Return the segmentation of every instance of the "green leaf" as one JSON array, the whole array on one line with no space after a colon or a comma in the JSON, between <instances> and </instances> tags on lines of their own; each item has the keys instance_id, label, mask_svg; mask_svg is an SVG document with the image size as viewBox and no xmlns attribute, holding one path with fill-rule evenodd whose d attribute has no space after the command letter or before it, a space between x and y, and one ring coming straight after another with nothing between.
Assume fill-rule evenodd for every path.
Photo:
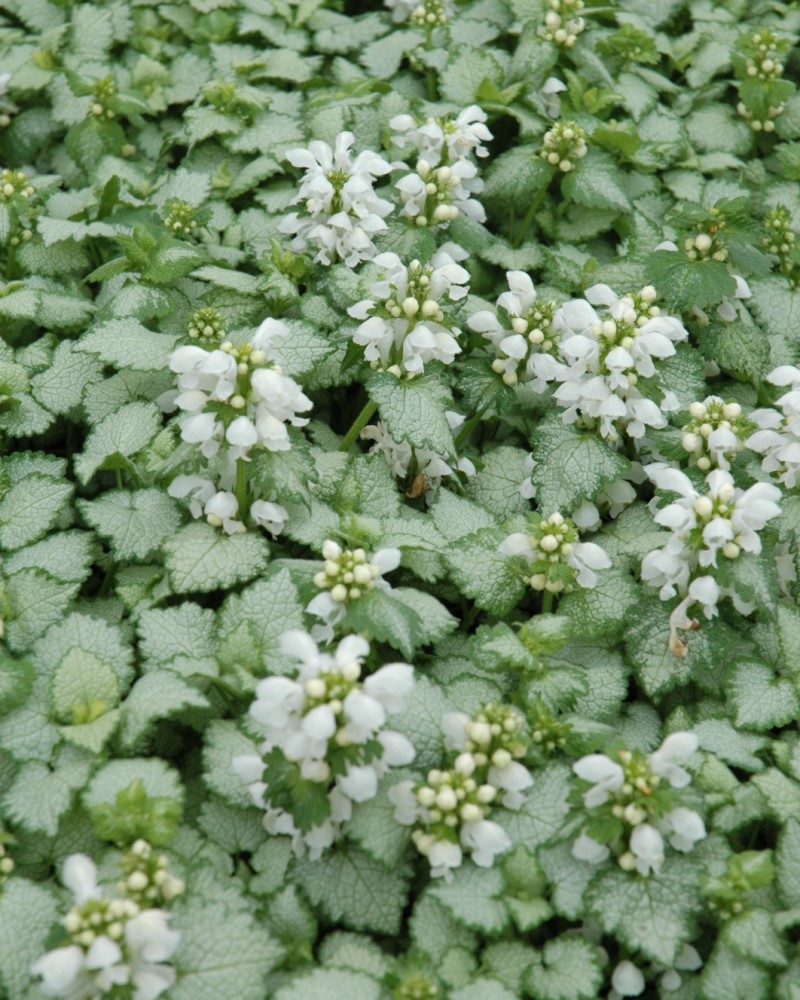
<instances>
[{"instance_id":1,"label":"green leaf","mask_svg":"<svg viewBox=\"0 0 800 1000\"><path fill-rule=\"evenodd\" d=\"M264 1000L267 974L281 961L283 950L279 943L261 926L253 915L243 910L233 910L220 903L204 901L201 896L193 899L190 891L183 904L173 907L172 928L181 932L181 943L174 959L178 980L169 990L172 1000L217 1000L224 996L234 996L241 1000Z\"/></svg>"},{"instance_id":2,"label":"green leaf","mask_svg":"<svg viewBox=\"0 0 800 1000\"><path fill-rule=\"evenodd\" d=\"M63 414L80 404L85 387L101 379L102 370L98 361L79 352L78 348L70 340L59 344L53 354L51 363L47 370L36 375L32 380L32 393L35 399L53 413Z\"/></svg>"},{"instance_id":3,"label":"green leaf","mask_svg":"<svg viewBox=\"0 0 800 1000\"><path fill-rule=\"evenodd\" d=\"M195 663L214 656L216 649L215 629L216 617L214 612L191 602L163 609L149 609L142 612L137 622L141 650L148 668L163 665L188 676L192 671Z\"/></svg>"},{"instance_id":4,"label":"green leaf","mask_svg":"<svg viewBox=\"0 0 800 1000\"><path fill-rule=\"evenodd\" d=\"M483 467L468 483L467 492L475 500L480 503L503 521L514 514L529 511L529 502L521 495L520 488L526 477L524 465L528 453L522 449L506 446L502 446L482 455L481 459Z\"/></svg>"},{"instance_id":5,"label":"green leaf","mask_svg":"<svg viewBox=\"0 0 800 1000\"><path fill-rule=\"evenodd\" d=\"M105 418L92 429L85 442L83 452L75 457L75 471L81 482L85 484L111 459L117 456L129 457L146 447L161 426L161 415L154 403L134 402L125 405Z\"/></svg>"},{"instance_id":6,"label":"green leaf","mask_svg":"<svg viewBox=\"0 0 800 1000\"><path fill-rule=\"evenodd\" d=\"M91 765L84 759L78 759L52 770L46 765L32 760L21 766L11 787L3 798L3 806L5 813L12 822L21 826L30 833L43 833L53 837L57 832L60 818L70 807L76 791L85 785Z\"/></svg>"},{"instance_id":7,"label":"green leaf","mask_svg":"<svg viewBox=\"0 0 800 1000\"><path fill-rule=\"evenodd\" d=\"M710 957L703 970L701 982L704 1000L766 1000L771 993L772 973L755 963L739 956L719 938Z\"/></svg>"},{"instance_id":8,"label":"green leaf","mask_svg":"<svg viewBox=\"0 0 800 1000\"><path fill-rule=\"evenodd\" d=\"M800 321L800 289L792 288L784 277L770 276L749 281L753 297L747 302L761 325L770 336L786 337L788 331L795 329Z\"/></svg>"},{"instance_id":9,"label":"green leaf","mask_svg":"<svg viewBox=\"0 0 800 1000\"><path fill-rule=\"evenodd\" d=\"M593 1000L604 978L597 949L588 942L577 937L564 935L547 942L541 954L540 962L529 969L525 978L526 988L536 1000Z\"/></svg>"},{"instance_id":10,"label":"green leaf","mask_svg":"<svg viewBox=\"0 0 800 1000\"><path fill-rule=\"evenodd\" d=\"M158 721L169 718L186 709L204 709L209 707L207 699L196 689L171 671L165 670L154 670L136 682L122 705L120 737L123 747L130 749L136 746Z\"/></svg>"},{"instance_id":11,"label":"green leaf","mask_svg":"<svg viewBox=\"0 0 800 1000\"><path fill-rule=\"evenodd\" d=\"M39 542L17 550L9 556L5 564L5 573L10 576L25 568L37 568L43 570L56 579L65 582L81 583L89 576L96 553L96 546L92 532L66 530L51 534Z\"/></svg>"},{"instance_id":12,"label":"green leaf","mask_svg":"<svg viewBox=\"0 0 800 1000\"><path fill-rule=\"evenodd\" d=\"M647 957L671 968L682 945L690 940L693 921L701 906L699 895L699 871L696 863L684 858L670 858L657 876L643 879L613 869L598 876L589 888L587 895L588 906L606 933L614 935L632 950L640 951Z\"/></svg>"},{"instance_id":13,"label":"green leaf","mask_svg":"<svg viewBox=\"0 0 800 1000\"><path fill-rule=\"evenodd\" d=\"M254 808L244 809L233 807L212 795L204 801L201 808L198 823L203 834L229 854L252 853L266 840L266 833L263 822L264 812L260 809Z\"/></svg>"},{"instance_id":14,"label":"green leaf","mask_svg":"<svg viewBox=\"0 0 800 1000\"><path fill-rule=\"evenodd\" d=\"M342 970L326 969L317 969L309 974L305 974L278 990L274 995L275 1000L378 1000L381 995L381 985L366 974Z\"/></svg>"},{"instance_id":15,"label":"green leaf","mask_svg":"<svg viewBox=\"0 0 800 1000\"><path fill-rule=\"evenodd\" d=\"M166 538L175 534L182 520L177 503L157 488L148 490L107 492L94 501L79 501L78 506L82 514L101 536L110 540L117 561L134 560L144 560L158 549Z\"/></svg>"},{"instance_id":16,"label":"green leaf","mask_svg":"<svg viewBox=\"0 0 800 1000\"><path fill-rule=\"evenodd\" d=\"M455 449L451 428L445 416L448 403L439 383L421 376L407 383L387 374L380 374L371 377L366 385L370 398L379 406L381 419L386 422L389 433L397 442L408 441L413 447L432 450L446 460L454 455Z\"/></svg>"},{"instance_id":17,"label":"green leaf","mask_svg":"<svg viewBox=\"0 0 800 1000\"><path fill-rule=\"evenodd\" d=\"M624 189L624 175L616 166L612 158L603 153L593 151L587 156L578 162L574 171L566 175L562 181L562 192L568 199L590 208L614 209L620 212L629 212L632 206Z\"/></svg>"},{"instance_id":18,"label":"green leaf","mask_svg":"<svg viewBox=\"0 0 800 1000\"><path fill-rule=\"evenodd\" d=\"M511 992L500 983L495 980L481 977L479 981L472 984L450 992L450 1000L516 1000L517 994Z\"/></svg>"},{"instance_id":19,"label":"green leaf","mask_svg":"<svg viewBox=\"0 0 800 1000\"><path fill-rule=\"evenodd\" d=\"M120 691L119 680L112 667L94 655L74 646L61 660L52 677L51 688L54 710L60 721L75 725L90 722L114 708L119 703Z\"/></svg>"},{"instance_id":20,"label":"green leaf","mask_svg":"<svg viewBox=\"0 0 800 1000\"><path fill-rule=\"evenodd\" d=\"M173 284L193 271L208 258L197 248L188 244L177 241L167 237L161 240L147 268L143 270L142 279L158 285L166 285Z\"/></svg>"},{"instance_id":21,"label":"green leaf","mask_svg":"<svg viewBox=\"0 0 800 1000\"><path fill-rule=\"evenodd\" d=\"M443 98L462 106L473 102L484 81L489 81L499 88L503 85L505 75L503 67L491 50L466 46L458 46L451 54L447 64L440 78L440 87Z\"/></svg>"},{"instance_id":22,"label":"green leaf","mask_svg":"<svg viewBox=\"0 0 800 1000\"><path fill-rule=\"evenodd\" d=\"M503 877L498 868L479 868L471 862L465 862L454 871L453 881L433 884L429 891L431 896L441 903L459 923L472 930L477 930L486 935L496 935L503 931L509 922L509 916L503 901Z\"/></svg>"},{"instance_id":23,"label":"green leaf","mask_svg":"<svg viewBox=\"0 0 800 1000\"><path fill-rule=\"evenodd\" d=\"M795 678L800 678L800 609L789 605L781 604L777 610L777 631L783 663Z\"/></svg>"},{"instance_id":24,"label":"green leaf","mask_svg":"<svg viewBox=\"0 0 800 1000\"><path fill-rule=\"evenodd\" d=\"M169 356L174 347L177 337L173 334L156 333L132 318L110 320L87 332L75 346L76 350L97 354L101 360L121 369L126 368L144 371L159 371L168 368Z\"/></svg>"},{"instance_id":25,"label":"green leaf","mask_svg":"<svg viewBox=\"0 0 800 1000\"><path fill-rule=\"evenodd\" d=\"M585 500L592 500L603 487L625 475L631 466L628 460L612 450L595 435L581 434L564 424L559 415L553 414L539 424L532 446L536 464L530 477L537 491L536 495L538 504L543 513L562 512L565 516L572 513Z\"/></svg>"},{"instance_id":26,"label":"green leaf","mask_svg":"<svg viewBox=\"0 0 800 1000\"><path fill-rule=\"evenodd\" d=\"M640 596L637 588L629 573L612 568L602 572L595 588L577 590L565 596L559 603L559 612L571 617L575 627L575 633L587 638L612 637L620 633L624 625L624 620L620 610L635 606Z\"/></svg>"},{"instance_id":27,"label":"green leaf","mask_svg":"<svg viewBox=\"0 0 800 1000\"><path fill-rule=\"evenodd\" d=\"M8 1000L21 1000L28 995L31 981L31 966L47 949L47 938L58 917L58 905L54 896L47 888L23 878L14 877L6 884L0 896L0 984L7 992Z\"/></svg>"},{"instance_id":28,"label":"green leaf","mask_svg":"<svg viewBox=\"0 0 800 1000\"><path fill-rule=\"evenodd\" d=\"M795 688L790 680L776 676L772 668L765 664L748 660L738 661L730 681L729 696L730 702L736 713L736 726L764 731L783 726L794 720L800 710L800 704Z\"/></svg>"},{"instance_id":29,"label":"green leaf","mask_svg":"<svg viewBox=\"0 0 800 1000\"><path fill-rule=\"evenodd\" d=\"M387 643L402 653L407 659L411 659L416 648L427 641L420 618L414 609L395 596L393 592L375 588L357 599L349 603L343 626L352 631L365 634L368 638Z\"/></svg>"},{"instance_id":30,"label":"green leaf","mask_svg":"<svg viewBox=\"0 0 800 1000\"><path fill-rule=\"evenodd\" d=\"M751 780L762 794L766 802L769 811L779 822L783 823L790 819L800 820L800 783L785 775L776 768L770 767L761 773L754 776Z\"/></svg>"},{"instance_id":31,"label":"green leaf","mask_svg":"<svg viewBox=\"0 0 800 1000\"><path fill-rule=\"evenodd\" d=\"M670 649L670 632L669 619L663 603L656 598L647 597L632 608L627 616L628 626L625 632L626 653L646 694L650 697L658 700L671 690L690 682L696 670L699 650L698 636L693 636L686 657L677 657Z\"/></svg>"},{"instance_id":32,"label":"green leaf","mask_svg":"<svg viewBox=\"0 0 800 1000\"><path fill-rule=\"evenodd\" d=\"M716 305L726 296L733 296L736 290L736 283L729 274L725 264L710 258L699 261L692 261L681 251L658 250L646 258L647 280L655 286L671 307L683 312L695 306L703 308Z\"/></svg>"},{"instance_id":33,"label":"green leaf","mask_svg":"<svg viewBox=\"0 0 800 1000\"><path fill-rule=\"evenodd\" d=\"M772 968L785 968L788 963L784 945L779 932L776 928L773 919L773 914L763 909L753 909L731 919L724 926L723 939L730 948L741 957Z\"/></svg>"},{"instance_id":34,"label":"green leaf","mask_svg":"<svg viewBox=\"0 0 800 1000\"><path fill-rule=\"evenodd\" d=\"M782 903L787 907L800 907L800 822L796 819L790 819L785 825L779 837L775 858L777 867L777 887Z\"/></svg>"},{"instance_id":35,"label":"green leaf","mask_svg":"<svg viewBox=\"0 0 800 1000\"><path fill-rule=\"evenodd\" d=\"M18 549L42 537L60 517L74 488L70 482L60 482L47 475L33 473L11 488L0 501L0 546L7 550Z\"/></svg>"},{"instance_id":36,"label":"green leaf","mask_svg":"<svg viewBox=\"0 0 800 1000\"><path fill-rule=\"evenodd\" d=\"M331 921L356 930L369 930L379 934L395 935L399 933L403 911L407 903L409 870L404 866L399 866L390 871L359 850L331 850L318 861L299 859L295 867L296 880L306 893L313 906Z\"/></svg>"},{"instance_id":37,"label":"green leaf","mask_svg":"<svg viewBox=\"0 0 800 1000\"><path fill-rule=\"evenodd\" d=\"M526 794L525 800L518 810L499 809L492 817L507 831L513 844L523 844L530 849L549 843L557 836L569 811L567 798L570 790L569 774L562 765L553 764L537 772L534 784Z\"/></svg>"},{"instance_id":38,"label":"green leaf","mask_svg":"<svg viewBox=\"0 0 800 1000\"><path fill-rule=\"evenodd\" d=\"M177 593L205 592L228 588L235 584L248 581L265 568L268 558L268 547L266 541L259 535L248 533L226 536L218 530L202 522L196 522L187 525L164 544L165 564L173 587Z\"/></svg>"},{"instance_id":39,"label":"green leaf","mask_svg":"<svg viewBox=\"0 0 800 1000\"><path fill-rule=\"evenodd\" d=\"M0 714L5 714L25 701L32 689L36 672L28 660L13 659L5 654L0 654Z\"/></svg>"},{"instance_id":40,"label":"green leaf","mask_svg":"<svg viewBox=\"0 0 800 1000\"><path fill-rule=\"evenodd\" d=\"M7 595L12 609L6 623L6 640L10 649L14 652L24 651L53 624L61 620L79 588L79 583L63 582L42 571L34 569L22 569L7 581Z\"/></svg>"},{"instance_id":41,"label":"green leaf","mask_svg":"<svg viewBox=\"0 0 800 1000\"><path fill-rule=\"evenodd\" d=\"M502 617L512 611L525 593L525 585L512 560L498 550L505 534L502 530L490 529L460 539L458 544L445 554L453 579L460 591L479 607L497 617Z\"/></svg>"}]
</instances>

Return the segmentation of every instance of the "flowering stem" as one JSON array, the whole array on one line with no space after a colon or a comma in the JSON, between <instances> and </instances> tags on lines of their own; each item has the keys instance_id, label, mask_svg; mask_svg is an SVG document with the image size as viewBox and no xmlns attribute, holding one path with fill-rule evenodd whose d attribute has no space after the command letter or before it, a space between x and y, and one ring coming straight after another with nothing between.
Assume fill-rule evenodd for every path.
<instances>
[{"instance_id":1,"label":"flowering stem","mask_svg":"<svg viewBox=\"0 0 800 1000\"><path fill-rule=\"evenodd\" d=\"M426 67L427 99L434 102L437 98L437 87L436 72L432 66ZM426 51L430 51L433 47L433 27L429 25L426 28L426 36L425 47Z\"/></svg>"},{"instance_id":2,"label":"flowering stem","mask_svg":"<svg viewBox=\"0 0 800 1000\"><path fill-rule=\"evenodd\" d=\"M348 452L358 438L361 432L377 410L377 404L370 399L360 413L346 435L340 447L341 452Z\"/></svg>"},{"instance_id":3,"label":"flowering stem","mask_svg":"<svg viewBox=\"0 0 800 1000\"><path fill-rule=\"evenodd\" d=\"M542 613L546 614L551 612L553 603L554 596L551 591L545 591L543 595L542 606Z\"/></svg>"},{"instance_id":4,"label":"flowering stem","mask_svg":"<svg viewBox=\"0 0 800 1000\"><path fill-rule=\"evenodd\" d=\"M549 187L549 183L542 188L534 199L526 214L514 239L514 247L520 247L523 241L538 209Z\"/></svg>"},{"instance_id":5,"label":"flowering stem","mask_svg":"<svg viewBox=\"0 0 800 1000\"><path fill-rule=\"evenodd\" d=\"M249 510L249 504L248 475L247 462L242 458L238 458L236 465L236 479L235 494L238 506L237 511L238 518L243 521Z\"/></svg>"}]
</instances>

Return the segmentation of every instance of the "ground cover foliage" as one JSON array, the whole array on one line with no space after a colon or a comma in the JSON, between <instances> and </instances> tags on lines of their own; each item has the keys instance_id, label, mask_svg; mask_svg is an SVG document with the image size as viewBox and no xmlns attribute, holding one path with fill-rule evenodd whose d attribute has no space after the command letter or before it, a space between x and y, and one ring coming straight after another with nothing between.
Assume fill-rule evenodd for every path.
<instances>
[{"instance_id":1,"label":"ground cover foliage","mask_svg":"<svg viewBox=\"0 0 800 1000\"><path fill-rule=\"evenodd\" d=\"M0 5L0 547L0 997L360 1000L579 1000L625 996L765 1000L800 998L800 674L798 593L800 355L800 100L795 87L798 8L780 3L655 0L584 6L577 0L399 0L368 3L276 0L1 0Z\"/></svg>"}]
</instances>

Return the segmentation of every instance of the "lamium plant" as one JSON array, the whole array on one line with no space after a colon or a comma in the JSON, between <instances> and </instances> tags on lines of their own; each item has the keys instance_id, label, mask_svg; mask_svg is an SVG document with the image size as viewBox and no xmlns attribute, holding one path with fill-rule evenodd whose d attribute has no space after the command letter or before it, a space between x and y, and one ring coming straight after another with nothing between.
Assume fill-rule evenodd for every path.
<instances>
[{"instance_id":1,"label":"lamium plant","mask_svg":"<svg viewBox=\"0 0 800 1000\"><path fill-rule=\"evenodd\" d=\"M620 1000L798 1000L800 977L800 114L799 5L753 0L637 0L629 5L570 0L191 0L0 0L0 1000Z\"/></svg>"}]
</instances>

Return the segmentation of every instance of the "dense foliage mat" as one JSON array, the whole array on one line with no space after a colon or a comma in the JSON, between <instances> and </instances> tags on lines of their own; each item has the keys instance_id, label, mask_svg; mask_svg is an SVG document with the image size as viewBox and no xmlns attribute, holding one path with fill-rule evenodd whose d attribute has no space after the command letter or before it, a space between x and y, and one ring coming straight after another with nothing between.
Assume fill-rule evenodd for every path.
<instances>
[{"instance_id":1,"label":"dense foliage mat","mask_svg":"<svg viewBox=\"0 0 800 1000\"><path fill-rule=\"evenodd\" d=\"M638 996L707 1000L797 1000L800 996L800 630L798 544L800 530L800 98L796 90L798 5L756 0L645 0L584 6L581 0L186 0L0 0L0 627L0 996L196 1000L586 1000Z\"/></svg>"}]
</instances>

